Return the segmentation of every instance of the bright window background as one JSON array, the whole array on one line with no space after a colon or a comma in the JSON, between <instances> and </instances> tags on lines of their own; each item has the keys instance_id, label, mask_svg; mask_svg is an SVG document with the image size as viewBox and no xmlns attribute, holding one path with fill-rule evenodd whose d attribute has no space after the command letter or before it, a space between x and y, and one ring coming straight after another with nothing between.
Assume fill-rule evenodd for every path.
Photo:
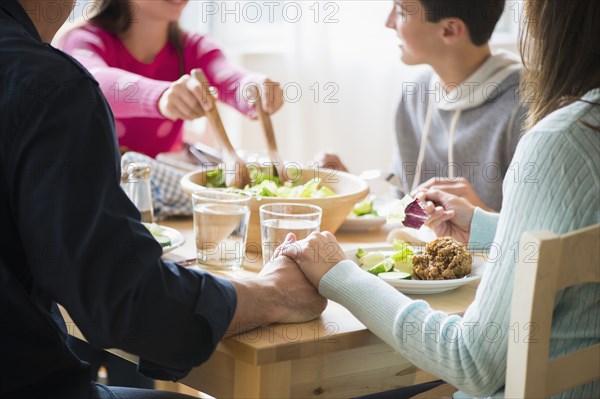
<instances>
[{"instance_id":1,"label":"bright window background","mask_svg":"<svg viewBox=\"0 0 600 399\"><path fill-rule=\"evenodd\" d=\"M383 25L392 6L392 0L285 1L209 1L191 0L180 22L185 29L205 33L217 40L231 60L253 71L260 72L280 82L286 90L287 103L273 118L279 146L285 159L306 163L310 162L317 151L324 149L338 153L353 172L376 168L388 168L394 148L394 114L399 99L402 82L408 80L418 67L407 67L400 62L398 43L395 33ZM224 105L221 109L226 127L236 147L260 151L265 145L258 122L246 120ZM492 45L515 51L519 20L522 14L522 1L507 1L505 11L492 40ZM74 15L81 15L87 1L80 0Z\"/></svg>"},{"instance_id":2,"label":"bright window background","mask_svg":"<svg viewBox=\"0 0 600 399\"><path fill-rule=\"evenodd\" d=\"M205 31L221 43L230 57L248 68L265 73L288 88L288 102L273 119L280 147L285 158L301 162L310 162L317 151L324 149L338 153L353 172L374 168L388 168L394 148L394 116L403 81L415 73L415 68L403 65L399 60L398 41L394 32L384 27L384 23L392 4L391 0L310 1L192 1L182 22L187 29ZM515 51L521 5L519 1L508 1L502 20L498 24L493 40L495 46ZM248 122L230 112L226 121L232 137L240 147L260 150L264 144L258 124ZM292 88L300 88L302 95L298 98Z\"/></svg>"}]
</instances>

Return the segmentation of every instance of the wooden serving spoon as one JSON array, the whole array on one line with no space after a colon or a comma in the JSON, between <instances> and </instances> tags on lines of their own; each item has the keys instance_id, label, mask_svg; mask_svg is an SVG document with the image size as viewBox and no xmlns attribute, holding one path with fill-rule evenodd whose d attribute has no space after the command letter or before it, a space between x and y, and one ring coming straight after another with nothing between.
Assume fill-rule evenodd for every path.
<instances>
[{"instance_id":1,"label":"wooden serving spoon","mask_svg":"<svg viewBox=\"0 0 600 399\"><path fill-rule=\"evenodd\" d=\"M210 91L210 84L205 75L201 69L192 69L192 75L200 84L203 91L203 95L207 98L210 109L204 109L205 114L212 128L216 132L218 142L224 154L225 161L225 165L235 165L234 172L234 179L231 181L232 185L238 188L243 188L250 183L250 176L245 163L237 153L233 147L229 139L216 106L215 100ZM228 167L225 172L229 172Z\"/></svg>"},{"instance_id":2,"label":"wooden serving spoon","mask_svg":"<svg viewBox=\"0 0 600 399\"><path fill-rule=\"evenodd\" d=\"M255 102L255 106L259 119L261 122L266 139L269 157L275 172L275 176L278 176L281 184L290 179L286 175L284 162L278 151L273 127L270 115L264 111L261 98L260 89L255 86L254 88Z\"/></svg>"}]
</instances>

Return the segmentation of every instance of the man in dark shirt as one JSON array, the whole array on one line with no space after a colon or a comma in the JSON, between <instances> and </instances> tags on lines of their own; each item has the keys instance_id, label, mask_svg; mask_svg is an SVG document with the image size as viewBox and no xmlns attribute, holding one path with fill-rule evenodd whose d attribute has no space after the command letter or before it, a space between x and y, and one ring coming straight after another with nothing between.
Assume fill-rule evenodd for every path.
<instances>
[{"instance_id":1,"label":"man in dark shirt","mask_svg":"<svg viewBox=\"0 0 600 399\"><path fill-rule=\"evenodd\" d=\"M0 397L63 398L104 397L106 388L90 384L87 364L80 361L67 347L65 324L57 309L57 302L64 306L92 345L103 348L116 347L140 356L140 368L154 378L177 379L208 359L222 336L268 323L305 321L317 317L327 303L307 281L296 265L285 257L278 258L253 281L231 282L160 260L161 248L140 222L140 214L119 187L120 167L112 114L94 79L74 60L48 44L71 11L74 1L26 0L1 0L0 5L0 209L0 357L3 367L0 383Z\"/></svg>"}]
</instances>

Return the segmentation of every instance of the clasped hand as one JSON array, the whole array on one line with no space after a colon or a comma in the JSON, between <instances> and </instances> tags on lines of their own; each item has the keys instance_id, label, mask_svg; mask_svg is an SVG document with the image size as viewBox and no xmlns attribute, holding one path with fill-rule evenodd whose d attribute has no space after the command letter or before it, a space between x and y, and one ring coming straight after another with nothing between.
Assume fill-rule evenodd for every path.
<instances>
[{"instance_id":1,"label":"clasped hand","mask_svg":"<svg viewBox=\"0 0 600 399\"><path fill-rule=\"evenodd\" d=\"M263 287L271 287L270 295L277 306L271 306L267 320L271 322L288 323L304 322L318 317L325 309L328 301L318 293L318 285L323 275L333 266L345 258L343 252L330 232L324 233L312 233L306 240L297 241L295 235L291 233L287 235L285 242L277 248L273 257L263 268L259 274L257 281L261 282Z\"/></svg>"},{"instance_id":2,"label":"clasped hand","mask_svg":"<svg viewBox=\"0 0 600 399\"><path fill-rule=\"evenodd\" d=\"M346 258L334 235L327 231L325 232L313 232L306 238L298 241L293 233L288 234L284 243L278 247L275 251L272 262L279 262L283 260L294 263L302 272L308 281L314 287L318 289L319 283L322 277L334 266Z\"/></svg>"}]
</instances>

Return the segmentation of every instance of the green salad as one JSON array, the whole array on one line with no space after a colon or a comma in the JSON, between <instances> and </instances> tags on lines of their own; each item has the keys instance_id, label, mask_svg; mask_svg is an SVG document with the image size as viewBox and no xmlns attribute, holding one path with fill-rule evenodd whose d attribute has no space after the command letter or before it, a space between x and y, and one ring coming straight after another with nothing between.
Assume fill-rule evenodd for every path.
<instances>
[{"instance_id":1,"label":"green salad","mask_svg":"<svg viewBox=\"0 0 600 399\"><path fill-rule=\"evenodd\" d=\"M336 195L334 191L325 186L321 186L322 182L320 178L315 178L301 185L295 185L290 180L281 185L278 177L273 177L266 174L251 170L250 172L252 184L246 186L243 190L232 188L229 189L234 192L241 191L256 197L302 198L321 198ZM207 172L205 188L226 188L225 177L222 169L217 169ZM292 169L286 171L291 174Z\"/></svg>"},{"instance_id":2,"label":"green salad","mask_svg":"<svg viewBox=\"0 0 600 399\"><path fill-rule=\"evenodd\" d=\"M356 204L355 205L352 211L352 214L357 217L376 217L380 215L375 209L373 205L373 199L368 198Z\"/></svg>"},{"instance_id":3,"label":"green salad","mask_svg":"<svg viewBox=\"0 0 600 399\"><path fill-rule=\"evenodd\" d=\"M393 252L387 251L366 251L362 248L358 248L356 255L360 267L372 274L387 278L410 279L413 272L412 260L414 252L410 245L401 240L394 240L392 244L393 248Z\"/></svg>"}]
</instances>

